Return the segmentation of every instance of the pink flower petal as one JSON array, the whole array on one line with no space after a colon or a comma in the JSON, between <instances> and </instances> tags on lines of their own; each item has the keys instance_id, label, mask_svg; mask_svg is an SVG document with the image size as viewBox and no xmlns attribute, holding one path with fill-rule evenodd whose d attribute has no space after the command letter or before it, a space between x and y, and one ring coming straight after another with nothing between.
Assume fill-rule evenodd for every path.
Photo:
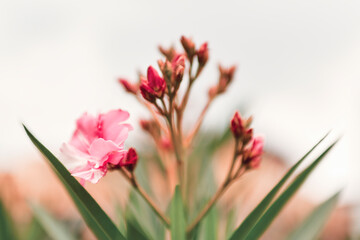
<instances>
[{"instance_id":1,"label":"pink flower petal","mask_svg":"<svg viewBox=\"0 0 360 240\"><path fill-rule=\"evenodd\" d=\"M98 165L95 167L99 167L102 166L107 163L108 157L110 153L118 151L122 149L113 142L109 140L105 140L101 138L94 140L89 149L90 156L91 155L96 161L94 162Z\"/></svg>"},{"instance_id":2,"label":"pink flower petal","mask_svg":"<svg viewBox=\"0 0 360 240\"><path fill-rule=\"evenodd\" d=\"M77 128L73 135L71 141L70 139L70 144L74 146L80 150L81 151L86 153L88 148L93 140L97 137L98 130L97 129L97 118L94 117L86 113L84 113L77 121Z\"/></svg>"}]
</instances>

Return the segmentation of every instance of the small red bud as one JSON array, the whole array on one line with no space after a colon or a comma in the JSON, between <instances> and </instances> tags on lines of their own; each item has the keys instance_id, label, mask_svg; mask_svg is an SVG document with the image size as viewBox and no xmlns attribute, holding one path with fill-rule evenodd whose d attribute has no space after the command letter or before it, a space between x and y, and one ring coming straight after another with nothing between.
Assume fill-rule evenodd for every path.
<instances>
[{"instance_id":1,"label":"small red bud","mask_svg":"<svg viewBox=\"0 0 360 240\"><path fill-rule=\"evenodd\" d=\"M136 166L138 159L137 153L136 152L134 148L130 148L128 151L124 160L121 164L121 165L126 167L126 169L132 172Z\"/></svg>"},{"instance_id":2,"label":"small red bud","mask_svg":"<svg viewBox=\"0 0 360 240\"><path fill-rule=\"evenodd\" d=\"M263 152L263 149L264 141L262 137L256 137L252 139L252 140L250 148L249 148L244 151L242 163L248 168L257 168L260 164L261 160L261 156Z\"/></svg>"},{"instance_id":3,"label":"small red bud","mask_svg":"<svg viewBox=\"0 0 360 240\"><path fill-rule=\"evenodd\" d=\"M244 130L244 126L243 121L239 113L240 112L236 112L233 117L231 121L231 130L235 138L240 138L243 134Z\"/></svg>"},{"instance_id":4,"label":"small red bud","mask_svg":"<svg viewBox=\"0 0 360 240\"><path fill-rule=\"evenodd\" d=\"M201 67L205 66L206 62L207 63L209 56L207 43L205 43L207 42L203 43L200 47L197 52L197 55L200 68Z\"/></svg>"}]
</instances>

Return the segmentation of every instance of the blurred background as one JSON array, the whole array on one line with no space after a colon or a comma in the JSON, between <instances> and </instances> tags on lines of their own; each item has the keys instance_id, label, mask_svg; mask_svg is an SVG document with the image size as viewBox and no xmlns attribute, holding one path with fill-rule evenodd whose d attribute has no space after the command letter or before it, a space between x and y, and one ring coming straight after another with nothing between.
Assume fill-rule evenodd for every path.
<instances>
[{"instance_id":1,"label":"blurred background","mask_svg":"<svg viewBox=\"0 0 360 240\"><path fill-rule=\"evenodd\" d=\"M266 138L265 150L283 160L285 166L289 166L297 160L326 133L331 130L330 141L341 136L341 140L299 193L316 204L342 188L341 204L353 207L350 215L359 223L360 182L360 1L350 1L286 1L282 0L268 1L157 1L67 1L53 0L14 1L0 0L0 134L0 172L7 173L18 172L30 163L43 161L23 131L21 122L25 123L41 141L57 154L61 143L67 141L71 135L77 118L86 111L94 114L116 108L128 110L131 115L130 122L138 128L137 121L148 114L137 103L132 96L126 95L117 82L118 77L126 77L133 80L137 79L137 71L145 71L148 65L155 65L160 56L157 49L158 44L168 47L173 44L178 47L180 35L191 36L197 45L208 40L210 51L210 60L205 72L198 80L190 100L192 110L188 109L185 123L192 123L196 118L189 112L202 110L209 86L218 81L217 63L228 65L235 64L239 67L234 81L227 94L218 98L210 109L203 127L204 131L224 131L234 111L240 107L246 116L253 115L255 132ZM136 137L140 130L135 130L130 137L136 146ZM354 223L351 231L360 232Z\"/></svg>"}]
</instances>

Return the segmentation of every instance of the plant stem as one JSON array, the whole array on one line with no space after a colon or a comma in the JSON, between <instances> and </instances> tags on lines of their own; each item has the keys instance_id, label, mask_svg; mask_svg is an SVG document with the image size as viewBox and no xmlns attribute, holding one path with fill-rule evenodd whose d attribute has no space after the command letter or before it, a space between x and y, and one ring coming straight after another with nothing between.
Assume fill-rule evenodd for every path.
<instances>
[{"instance_id":1,"label":"plant stem","mask_svg":"<svg viewBox=\"0 0 360 240\"><path fill-rule=\"evenodd\" d=\"M130 183L137 191L148 204L156 214L162 221L168 229L169 227L170 229L170 221L162 212L153 201L147 194L143 188L139 185L134 174L132 172L130 175L122 168L119 169L119 170Z\"/></svg>"},{"instance_id":2,"label":"plant stem","mask_svg":"<svg viewBox=\"0 0 360 240\"><path fill-rule=\"evenodd\" d=\"M214 98L209 98L199 117L195 125L195 126L187 138L186 141L187 146L190 146L192 141L198 132L200 128L205 116L208 109L213 99Z\"/></svg>"}]
</instances>

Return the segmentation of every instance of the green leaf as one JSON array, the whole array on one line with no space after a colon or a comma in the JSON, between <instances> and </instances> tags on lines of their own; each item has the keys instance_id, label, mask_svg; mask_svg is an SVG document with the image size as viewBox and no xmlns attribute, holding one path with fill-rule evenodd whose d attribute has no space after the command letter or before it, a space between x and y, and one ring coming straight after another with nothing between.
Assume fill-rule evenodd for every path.
<instances>
[{"instance_id":1,"label":"green leaf","mask_svg":"<svg viewBox=\"0 0 360 240\"><path fill-rule=\"evenodd\" d=\"M324 157L332 148L337 142L336 141L326 149L313 163L299 174L286 189L275 201L268 209L264 214L256 223L253 228L249 232L245 239L249 240L258 239L262 235L282 209L289 200L302 185L307 178Z\"/></svg>"},{"instance_id":2,"label":"green leaf","mask_svg":"<svg viewBox=\"0 0 360 240\"><path fill-rule=\"evenodd\" d=\"M299 166L316 147L326 138L328 134L326 134L323 138L310 149L296 164L292 166L279 182L277 184L245 219L241 224L235 231L231 237L230 240L232 240L243 239L248 233L265 211L272 201L281 188Z\"/></svg>"},{"instance_id":3,"label":"green leaf","mask_svg":"<svg viewBox=\"0 0 360 240\"><path fill-rule=\"evenodd\" d=\"M218 239L219 216L219 214L218 209L214 206L204 218L201 222L200 232L200 236L199 239L206 240L214 240Z\"/></svg>"},{"instance_id":4,"label":"green leaf","mask_svg":"<svg viewBox=\"0 0 360 240\"><path fill-rule=\"evenodd\" d=\"M126 218L127 224L132 224L132 228L137 228L138 232L140 232L148 239L164 239L165 230L164 226L160 221L153 211L141 196L137 193L134 188L130 193L128 203L126 207ZM128 237L129 240L133 238Z\"/></svg>"},{"instance_id":5,"label":"green leaf","mask_svg":"<svg viewBox=\"0 0 360 240\"><path fill-rule=\"evenodd\" d=\"M115 206L116 213L118 221L119 221L118 226L120 232L125 236L127 235L126 232L126 226L125 211L120 204L117 203Z\"/></svg>"},{"instance_id":6,"label":"green leaf","mask_svg":"<svg viewBox=\"0 0 360 240\"><path fill-rule=\"evenodd\" d=\"M183 204L180 190L179 186L176 186L175 191L173 198L171 202L170 211L170 216L171 224L170 228L171 232L171 239L174 240L185 240L186 238L186 224Z\"/></svg>"},{"instance_id":7,"label":"green leaf","mask_svg":"<svg viewBox=\"0 0 360 240\"><path fill-rule=\"evenodd\" d=\"M97 237L99 239L110 239L108 240L117 239L125 239L116 226L87 191L82 187L80 183L76 180L56 157L44 146L39 142L27 128L23 125L26 132L30 139L40 152L45 156L52 167L54 171L62 182L70 195L85 221L89 227Z\"/></svg>"},{"instance_id":8,"label":"green leaf","mask_svg":"<svg viewBox=\"0 0 360 240\"><path fill-rule=\"evenodd\" d=\"M17 239L16 235L14 230L12 221L3 204L0 198L0 239L4 239L9 240Z\"/></svg>"},{"instance_id":9,"label":"green leaf","mask_svg":"<svg viewBox=\"0 0 360 240\"><path fill-rule=\"evenodd\" d=\"M314 239L318 239L319 234L320 234L322 229L327 221L330 214L336 205L339 197L340 191L318 206L301 224L289 237L288 239L291 240Z\"/></svg>"},{"instance_id":10,"label":"green leaf","mask_svg":"<svg viewBox=\"0 0 360 240\"><path fill-rule=\"evenodd\" d=\"M39 222L33 216L33 218L25 234L26 237L24 237L21 239L32 240L45 239L46 234Z\"/></svg>"},{"instance_id":11,"label":"green leaf","mask_svg":"<svg viewBox=\"0 0 360 240\"><path fill-rule=\"evenodd\" d=\"M62 223L57 220L49 213L43 208L41 206L33 204L30 203L31 208L36 218L43 228L52 239L57 240L73 240L77 239L75 237L71 235L70 231L68 231Z\"/></svg>"}]
</instances>

